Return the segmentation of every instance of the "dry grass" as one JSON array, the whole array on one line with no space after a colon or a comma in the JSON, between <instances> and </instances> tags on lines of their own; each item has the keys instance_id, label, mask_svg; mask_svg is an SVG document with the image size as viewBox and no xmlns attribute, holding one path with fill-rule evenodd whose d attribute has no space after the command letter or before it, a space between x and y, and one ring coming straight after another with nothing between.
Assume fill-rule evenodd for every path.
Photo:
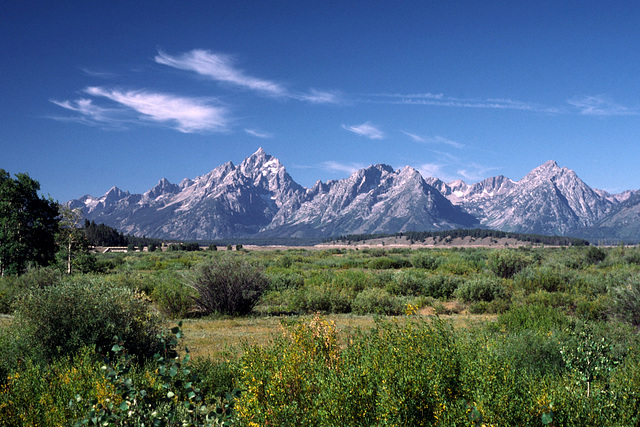
<instances>
[{"instance_id":1,"label":"dry grass","mask_svg":"<svg viewBox=\"0 0 640 427\"><path fill-rule=\"evenodd\" d=\"M182 328L185 336L184 344L188 347L193 357L209 357L213 359L228 359L237 357L241 354L243 344L254 345L265 345L282 333L281 321L309 317L287 316L289 317L254 317L219 319L194 319L184 320ZM359 329L365 330L372 328L375 324L375 318L371 316L359 316L346 314L332 314L323 316L326 320L333 321L343 337L348 336ZM466 328L470 326L492 321L496 319L497 315L487 315L455 314L453 315L441 315L440 319L451 322L455 328ZM401 322L418 319L432 319L433 315L419 315L409 316L387 317L394 321Z\"/></svg>"}]
</instances>

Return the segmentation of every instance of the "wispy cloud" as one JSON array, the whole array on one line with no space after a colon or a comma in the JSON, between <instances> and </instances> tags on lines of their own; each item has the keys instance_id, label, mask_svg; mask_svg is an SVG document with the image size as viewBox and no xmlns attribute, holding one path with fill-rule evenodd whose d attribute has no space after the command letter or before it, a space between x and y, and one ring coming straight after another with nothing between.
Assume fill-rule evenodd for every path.
<instances>
[{"instance_id":1,"label":"wispy cloud","mask_svg":"<svg viewBox=\"0 0 640 427\"><path fill-rule=\"evenodd\" d=\"M445 182L449 182L461 179L468 183L477 182L488 177L500 168L486 166L473 162L468 162L450 155L444 154L442 159L438 162L424 163L414 167L425 177L435 177Z\"/></svg>"},{"instance_id":2,"label":"wispy cloud","mask_svg":"<svg viewBox=\"0 0 640 427\"><path fill-rule=\"evenodd\" d=\"M605 116L634 115L639 115L640 111L629 108L616 103L605 96L600 95L598 96L587 96L577 97L567 101L568 104L578 109L580 114L586 115Z\"/></svg>"},{"instance_id":3,"label":"wispy cloud","mask_svg":"<svg viewBox=\"0 0 640 427\"><path fill-rule=\"evenodd\" d=\"M471 163L459 166L462 167L457 170L457 174L467 181L471 181L476 182L483 179L487 178L497 170L500 168L494 167L490 167L482 165L475 163Z\"/></svg>"},{"instance_id":4,"label":"wispy cloud","mask_svg":"<svg viewBox=\"0 0 640 427\"><path fill-rule=\"evenodd\" d=\"M267 138L271 138L274 136L271 134L266 132L262 132L254 129L244 129L244 131L248 134L258 138L269 139Z\"/></svg>"},{"instance_id":5,"label":"wispy cloud","mask_svg":"<svg viewBox=\"0 0 640 427\"><path fill-rule=\"evenodd\" d=\"M443 164L431 163L425 163L417 166L416 169L420 172L423 177L433 177L438 178L446 182L456 179L453 175L448 174L444 169L447 165Z\"/></svg>"},{"instance_id":6,"label":"wispy cloud","mask_svg":"<svg viewBox=\"0 0 640 427\"><path fill-rule=\"evenodd\" d=\"M462 144L452 140L438 136L422 136L412 133L404 131L400 131L404 134L410 138L414 141L419 143L430 144L445 144L459 149L464 148L464 144Z\"/></svg>"},{"instance_id":7,"label":"wispy cloud","mask_svg":"<svg viewBox=\"0 0 640 427\"><path fill-rule=\"evenodd\" d=\"M191 71L213 80L230 84L245 89L254 91L271 96L289 98L317 104L340 103L342 99L337 92L323 91L311 89L307 92L291 92L285 85L269 80L248 75L242 70L237 68L235 62L231 56L200 49L195 49L176 56L159 51L154 59L156 63L166 65L178 69Z\"/></svg>"},{"instance_id":8,"label":"wispy cloud","mask_svg":"<svg viewBox=\"0 0 640 427\"><path fill-rule=\"evenodd\" d=\"M490 109L514 110L552 113L560 113L561 109L553 107L527 102L509 99L497 98L462 98L447 96L441 93L437 94L429 93L416 93L410 94L391 93L387 94L373 94L367 95L361 100L365 102L405 105L422 105L452 107L467 108Z\"/></svg>"},{"instance_id":9,"label":"wispy cloud","mask_svg":"<svg viewBox=\"0 0 640 427\"><path fill-rule=\"evenodd\" d=\"M367 122L362 124L354 126L342 125L342 128L349 131L361 136L371 139L384 139L384 133L369 122Z\"/></svg>"},{"instance_id":10,"label":"wispy cloud","mask_svg":"<svg viewBox=\"0 0 640 427\"><path fill-rule=\"evenodd\" d=\"M51 101L57 105L78 114L77 120L89 124L96 124L116 126L134 122L136 117L134 113L138 113L137 119L149 122L161 123L184 133L203 132L217 132L226 130L229 121L228 112L224 107L211 105L210 101L201 99L182 97L172 95L141 90L131 91L123 91L98 87L87 87L84 92L94 97L105 98L116 103L118 108L105 108L97 105L90 99L81 99L73 101Z\"/></svg>"},{"instance_id":11,"label":"wispy cloud","mask_svg":"<svg viewBox=\"0 0 640 427\"><path fill-rule=\"evenodd\" d=\"M109 72L92 70L88 68L84 67L80 69L82 70L81 71L88 76L93 77L107 79L111 79L116 77L117 75L114 73Z\"/></svg>"},{"instance_id":12,"label":"wispy cloud","mask_svg":"<svg viewBox=\"0 0 640 427\"><path fill-rule=\"evenodd\" d=\"M75 112L79 114L79 116L75 118L70 118L73 120L78 119L77 121L81 121L104 123L106 124L112 122L116 119L117 110L105 108L95 105L91 99L83 98L72 101L63 101L51 100L51 102L67 110ZM69 118L56 117L57 119L68 120Z\"/></svg>"},{"instance_id":13,"label":"wispy cloud","mask_svg":"<svg viewBox=\"0 0 640 427\"><path fill-rule=\"evenodd\" d=\"M321 164L320 168L332 172L345 172L351 174L365 167L364 165L357 163L345 163L334 161L326 161Z\"/></svg>"},{"instance_id":14,"label":"wispy cloud","mask_svg":"<svg viewBox=\"0 0 640 427\"><path fill-rule=\"evenodd\" d=\"M193 71L201 75L212 79L218 81L229 83L241 87L277 96L281 96L286 94L286 88L275 82L246 75L243 71L236 68L233 60L229 55L218 54L205 50L199 49L195 49L178 56L173 56L160 51L154 58L157 63L184 70Z\"/></svg>"},{"instance_id":15,"label":"wispy cloud","mask_svg":"<svg viewBox=\"0 0 640 427\"><path fill-rule=\"evenodd\" d=\"M307 93L302 93L291 95L294 98L316 104L337 104L342 103L341 95L337 92L321 91L312 89Z\"/></svg>"}]
</instances>

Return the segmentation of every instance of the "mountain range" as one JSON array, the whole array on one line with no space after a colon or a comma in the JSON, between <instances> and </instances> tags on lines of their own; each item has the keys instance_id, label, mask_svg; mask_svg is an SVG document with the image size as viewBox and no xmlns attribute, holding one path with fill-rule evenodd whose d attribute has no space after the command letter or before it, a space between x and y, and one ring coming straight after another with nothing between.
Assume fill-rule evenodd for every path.
<instances>
[{"instance_id":1,"label":"mountain range","mask_svg":"<svg viewBox=\"0 0 640 427\"><path fill-rule=\"evenodd\" d=\"M302 187L293 180L279 160L260 149L236 166L230 162L217 167L207 174L175 184L163 179L154 187L143 194L132 194L114 187L101 197L86 196L69 202L70 208L82 208L86 219L111 226L127 234L150 237L189 240L210 240L233 237L327 237L339 235L441 230L461 228L488 228L513 232L571 236L591 239L640 240L640 190L614 194L590 188L571 170L549 161L534 169L518 182L499 175L470 185L462 181L445 182L433 177L424 177L415 169L408 166L398 170L383 164L373 165L355 172L345 179L317 183L311 188Z\"/></svg>"}]
</instances>

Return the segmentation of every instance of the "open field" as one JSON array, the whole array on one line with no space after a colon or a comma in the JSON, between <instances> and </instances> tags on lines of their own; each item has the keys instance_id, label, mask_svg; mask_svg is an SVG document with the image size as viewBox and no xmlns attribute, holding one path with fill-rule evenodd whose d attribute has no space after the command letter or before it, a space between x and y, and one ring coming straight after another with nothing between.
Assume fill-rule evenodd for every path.
<instances>
[{"instance_id":1,"label":"open field","mask_svg":"<svg viewBox=\"0 0 640 427\"><path fill-rule=\"evenodd\" d=\"M108 416L150 418L153 413L198 425L208 425L180 409L198 396L210 411L223 404L226 420L242 426L281 425L355 426L420 425L485 425L630 426L640 423L640 248L628 247L462 247L412 248L387 242L375 247L284 248L227 250L106 253L97 255L94 271L66 275L54 268L33 269L21 276L0 278L0 425L63 425L87 415L95 398L118 402ZM169 334L161 341L148 331L156 331L157 321L168 329L181 322L177 344L179 359L150 360L150 352L174 345ZM134 391L145 391L151 406L117 409ZM117 363L116 351L139 356L130 370ZM179 391L192 373L200 380L197 393ZM220 397L234 389L242 391L234 397ZM182 361L189 347L191 362ZM115 334L121 343L113 347Z\"/></svg>"},{"instance_id":2,"label":"open field","mask_svg":"<svg viewBox=\"0 0 640 427\"><path fill-rule=\"evenodd\" d=\"M184 319L182 326L185 336L183 345L188 347L192 356L196 358L200 357L218 359L228 359L237 357L242 354L243 346L265 346L283 333L282 320L302 320L311 318L311 316L278 317L272 316L263 316L259 317L251 317L224 319ZM350 336L358 329L370 330L375 324L374 317L365 315L361 316L349 314L333 314L322 317L328 321L334 323L340 334L346 337ZM469 328L483 323L495 321L498 316L486 314L475 315L471 314L439 315L442 320L450 322L458 328ZM419 314L412 316L388 317L391 321L401 323L409 320L424 319L429 320L433 315L423 315Z\"/></svg>"}]
</instances>

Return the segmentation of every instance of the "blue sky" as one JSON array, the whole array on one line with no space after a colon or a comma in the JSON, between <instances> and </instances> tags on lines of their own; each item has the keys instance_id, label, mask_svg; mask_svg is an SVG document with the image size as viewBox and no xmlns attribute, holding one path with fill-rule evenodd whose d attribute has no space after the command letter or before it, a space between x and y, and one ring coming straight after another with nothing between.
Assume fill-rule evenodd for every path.
<instances>
[{"instance_id":1,"label":"blue sky","mask_svg":"<svg viewBox=\"0 0 640 427\"><path fill-rule=\"evenodd\" d=\"M12 173L27 172L41 183L42 192L62 202L88 194L100 196L113 186L141 194L164 177L175 183L204 174L229 160L237 164L261 147L281 161L296 181L309 188L315 181L345 178L355 169L382 162L397 168L411 165L427 176L470 183L501 174L516 180L549 159L574 170L590 186L613 192L640 188L640 144L640 6L637 2L573 1L243 1L15 1L4 2L0 41L4 58L0 71L0 167Z\"/></svg>"}]
</instances>

